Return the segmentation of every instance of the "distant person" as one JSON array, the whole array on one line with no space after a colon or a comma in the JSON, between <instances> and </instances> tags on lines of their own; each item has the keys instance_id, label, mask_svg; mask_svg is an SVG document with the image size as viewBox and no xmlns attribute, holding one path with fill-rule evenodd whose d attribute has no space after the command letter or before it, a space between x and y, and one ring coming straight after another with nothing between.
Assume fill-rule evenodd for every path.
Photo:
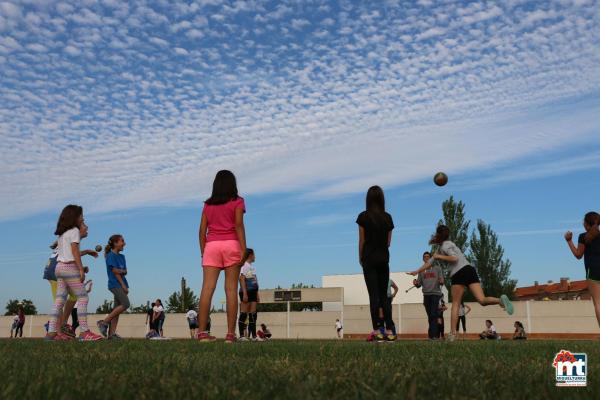
<instances>
[{"instance_id":1,"label":"distant person","mask_svg":"<svg viewBox=\"0 0 600 400\"><path fill-rule=\"evenodd\" d=\"M192 308L190 308L186 314L186 317L190 331L190 335L192 339L194 339L197 333L198 325L198 315L196 311Z\"/></svg>"},{"instance_id":2,"label":"distant person","mask_svg":"<svg viewBox=\"0 0 600 400\"><path fill-rule=\"evenodd\" d=\"M466 335L466 316L470 311L471 313L471 307L467 305L465 305L464 301L461 301L459 308L458 318L459 318L457 322L456 331L459 336L460 332L460 325L462 322L463 334L464 335Z\"/></svg>"},{"instance_id":3,"label":"distant person","mask_svg":"<svg viewBox=\"0 0 600 400\"><path fill-rule=\"evenodd\" d=\"M63 310L60 310L60 319L58 323L63 339L68 339L64 336L71 338L77 337L75 331L79 324L77 316L77 310L76 306L77 298L74 293L69 292ZM58 240L49 246L52 252L44 269L43 279L48 280L50 285L53 302L56 300L57 287L56 268L58 261ZM80 239L86 238L88 234L88 226L83 222L80 227ZM87 249L80 252L81 256L89 255L95 258L99 257L97 251ZM72 322L71 326L68 323L68 318L71 314ZM84 272L89 273L88 267L84 266Z\"/></svg>"},{"instance_id":4,"label":"distant person","mask_svg":"<svg viewBox=\"0 0 600 400\"><path fill-rule=\"evenodd\" d=\"M17 324L15 330L15 339L18 335L18 337L22 338L23 334L23 328L25 324L25 319L26 319L23 307L19 305L17 313Z\"/></svg>"},{"instance_id":5,"label":"distant person","mask_svg":"<svg viewBox=\"0 0 600 400\"><path fill-rule=\"evenodd\" d=\"M160 299L157 299L153 308L153 327L160 337L164 337L163 327L165 318L165 313L164 308Z\"/></svg>"},{"instance_id":6,"label":"distant person","mask_svg":"<svg viewBox=\"0 0 600 400\"><path fill-rule=\"evenodd\" d=\"M145 322L148 326L148 332L152 331L153 329L153 315L154 311L153 310L155 305L154 301L147 310L146 315L146 322Z\"/></svg>"},{"instance_id":7,"label":"distant person","mask_svg":"<svg viewBox=\"0 0 600 400\"><path fill-rule=\"evenodd\" d=\"M480 335L480 339L484 340L491 339L498 339L498 335L496 329L491 320L485 320L486 328Z\"/></svg>"},{"instance_id":8,"label":"distant person","mask_svg":"<svg viewBox=\"0 0 600 400\"><path fill-rule=\"evenodd\" d=\"M247 262L242 266L239 279L240 286L239 290L240 304L240 314L238 322L238 327L240 334L240 340L246 340L250 337L255 341L257 337L256 325L257 319L257 303L260 301L259 296L259 287L254 264L256 257L253 249L248 248L246 252ZM249 321L247 326L248 330L248 338L245 335L246 321L247 317Z\"/></svg>"},{"instance_id":9,"label":"distant person","mask_svg":"<svg viewBox=\"0 0 600 400\"><path fill-rule=\"evenodd\" d=\"M503 295L499 298L491 297L486 297L481 286L480 280L476 270L469 262L462 252L455 243L450 240L450 229L444 225L438 225L435 233L430 240L431 245L439 246L438 250L433 256L430 263L436 260L445 262L450 268L452 305L451 318L451 333L448 338L451 342L456 339L456 330L458 319L458 313L460 304L462 301L467 286L478 302L483 306L499 304L510 316L514 311L513 305L508 296ZM409 274L416 275L430 267L425 264L416 271Z\"/></svg>"},{"instance_id":10,"label":"distant person","mask_svg":"<svg viewBox=\"0 0 600 400\"><path fill-rule=\"evenodd\" d=\"M19 320L19 318L17 314L14 314L13 319L11 326L10 333L10 338L16 337L16 334L14 334L18 324Z\"/></svg>"},{"instance_id":11,"label":"distant person","mask_svg":"<svg viewBox=\"0 0 600 400\"><path fill-rule=\"evenodd\" d=\"M439 339L440 335L438 319L439 319L439 307L443 294L441 290L441 286L444 282L441 268L428 263L431 258L431 253L427 251L422 254L422 259L425 265L428 265L428 268L418 274L417 279L413 280L413 285L418 288L422 287L423 297L423 302L426 312L428 320L428 338L431 340Z\"/></svg>"},{"instance_id":12,"label":"distant person","mask_svg":"<svg viewBox=\"0 0 600 400\"><path fill-rule=\"evenodd\" d=\"M445 339L445 330L444 317L444 313L447 309L446 303L445 302L443 296L439 299L438 312L437 318L438 332L438 338L441 339Z\"/></svg>"},{"instance_id":13,"label":"distant person","mask_svg":"<svg viewBox=\"0 0 600 400\"><path fill-rule=\"evenodd\" d=\"M523 324L519 321L515 321L514 326L515 330L513 334L513 340L525 340L527 339L527 335L524 328Z\"/></svg>"},{"instance_id":14,"label":"distant person","mask_svg":"<svg viewBox=\"0 0 600 400\"><path fill-rule=\"evenodd\" d=\"M226 170L222 170L217 173L214 181L210 198L205 201L200 225L199 238L203 270L203 284L200 297L199 312L199 327L198 340L203 342L217 340L207 332L207 324L214 291L221 271L225 270L225 285L227 320L227 333L225 337L225 343L233 343L237 340L235 334L238 309L238 282L241 268L244 263L243 259L246 253L246 236L244 224L244 214L246 210L244 199L239 196L235 175L231 172Z\"/></svg>"},{"instance_id":15,"label":"distant person","mask_svg":"<svg viewBox=\"0 0 600 400\"><path fill-rule=\"evenodd\" d=\"M77 295L78 316L81 332L78 338L83 341L92 341L101 340L102 336L95 334L89 330L87 318L88 294L84 288L85 274L84 266L81 261L80 243L81 239L81 229L84 223L83 210L81 206L69 205L63 209L59 218L55 232L58 237L58 251L57 264L55 273L57 278L57 291L49 326L49 331L46 337L47 340L70 340L68 336L57 332L62 322L61 318L68 291Z\"/></svg>"},{"instance_id":16,"label":"distant person","mask_svg":"<svg viewBox=\"0 0 600 400\"><path fill-rule=\"evenodd\" d=\"M588 288L592 298L595 310L597 321L600 327L600 229L599 231L600 215L596 212L589 212L584 216L583 225L585 232L579 235L577 248L572 242L573 233L569 231L565 233L565 238L573 255L578 259L584 258L584 263Z\"/></svg>"},{"instance_id":17,"label":"distant person","mask_svg":"<svg viewBox=\"0 0 600 400\"><path fill-rule=\"evenodd\" d=\"M341 321L338 319L337 318L335 324L337 335L337 337L340 339L342 339L343 335L342 333L343 327Z\"/></svg>"},{"instance_id":18,"label":"distant person","mask_svg":"<svg viewBox=\"0 0 600 400\"><path fill-rule=\"evenodd\" d=\"M97 322L97 326L102 335L111 340L119 340L123 338L116 333L120 315L128 310L130 306L129 295L129 285L126 276L128 271L125 257L122 253L126 244L124 237L119 234L114 234L109 238L104 250L107 275L108 279L108 289L114 295L113 310L104 319Z\"/></svg>"},{"instance_id":19,"label":"distant person","mask_svg":"<svg viewBox=\"0 0 600 400\"><path fill-rule=\"evenodd\" d=\"M359 259L362 269L369 297L371 320L373 330L371 334L377 341L395 341L397 338L395 325L393 321L390 304L387 300L387 291L389 279L389 251L394 225L391 215L385 211L385 199L383 190L378 186L372 186L368 191L366 197L366 210L360 213L356 221L359 226ZM383 308L383 318L380 317L379 308ZM392 332L386 336L386 329Z\"/></svg>"},{"instance_id":20,"label":"distant person","mask_svg":"<svg viewBox=\"0 0 600 400\"><path fill-rule=\"evenodd\" d=\"M268 340L272 338L272 335L270 331L264 323L260 324L261 328L257 333L259 340Z\"/></svg>"}]
</instances>

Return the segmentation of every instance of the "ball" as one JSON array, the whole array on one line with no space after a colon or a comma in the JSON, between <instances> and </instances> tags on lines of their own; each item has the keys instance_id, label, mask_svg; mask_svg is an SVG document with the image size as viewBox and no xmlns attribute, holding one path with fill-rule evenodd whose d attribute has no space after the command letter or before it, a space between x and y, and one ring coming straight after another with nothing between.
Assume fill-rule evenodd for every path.
<instances>
[{"instance_id":1,"label":"ball","mask_svg":"<svg viewBox=\"0 0 600 400\"><path fill-rule=\"evenodd\" d=\"M101 252L102 250L102 246L100 245L96 245L95 250L97 252Z\"/></svg>"},{"instance_id":2,"label":"ball","mask_svg":"<svg viewBox=\"0 0 600 400\"><path fill-rule=\"evenodd\" d=\"M445 173L441 172L437 172L439 173L436 173L433 179L435 184L440 187L446 185L448 181L448 177Z\"/></svg>"}]
</instances>

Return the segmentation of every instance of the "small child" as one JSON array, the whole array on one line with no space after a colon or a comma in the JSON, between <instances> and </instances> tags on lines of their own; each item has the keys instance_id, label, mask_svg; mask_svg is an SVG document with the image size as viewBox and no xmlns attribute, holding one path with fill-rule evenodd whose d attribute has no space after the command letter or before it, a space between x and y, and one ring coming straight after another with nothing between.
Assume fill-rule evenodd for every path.
<instances>
[{"instance_id":1,"label":"small child","mask_svg":"<svg viewBox=\"0 0 600 400\"><path fill-rule=\"evenodd\" d=\"M125 256L121 254L126 244L123 236L119 234L115 234L110 237L104 251L105 255L108 280L108 288L114 296L114 308L110 314L103 320L97 321L97 326L102 335L112 340L120 340L121 338L116 332L120 314L128 310L130 306L130 302L128 297L129 287L126 277L127 271Z\"/></svg>"},{"instance_id":2,"label":"small child","mask_svg":"<svg viewBox=\"0 0 600 400\"><path fill-rule=\"evenodd\" d=\"M485 325L486 323L486 328L480 335L480 339L484 340L489 339L498 339L498 335L496 329L491 320L486 320Z\"/></svg>"},{"instance_id":3,"label":"small child","mask_svg":"<svg viewBox=\"0 0 600 400\"><path fill-rule=\"evenodd\" d=\"M259 287L256 275L256 270L253 265L256 259L254 249L248 248L246 252L246 262L241 269L239 278L240 286L239 290L240 304L240 315L238 321L238 326L240 334L240 340L247 340L245 334L246 322L246 318L249 317L248 330L248 336L251 336L254 341L257 337L256 329L257 315L257 303L260 301L259 296Z\"/></svg>"},{"instance_id":4,"label":"small child","mask_svg":"<svg viewBox=\"0 0 600 400\"><path fill-rule=\"evenodd\" d=\"M204 342L217 340L207 332L207 324L213 295L221 271L225 270L225 284L227 320L227 333L225 339L225 343L234 343L236 339L235 334L238 306L237 292L240 269L244 262L243 258L246 253L246 239L244 223L245 204L243 198L238 195L236 179L232 172L225 170L221 170L216 175L213 185L211 197L205 201L201 219L199 234L200 249L202 257L203 275L203 282L199 305L199 327L198 340Z\"/></svg>"},{"instance_id":5,"label":"small child","mask_svg":"<svg viewBox=\"0 0 600 400\"><path fill-rule=\"evenodd\" d=\"M188 312L186 314L186 319L187 319L190 331L190 335L192 339L194 339L196 335L198 327L198 315L196 311L192 308L190 308Z\"/></svg>"},{"instance_id":6,"label":"small child","mask_svg":"<svg viewBox=\"0 0 600 400\"><path fill-rule=\"evenodd\" d=\"M271 339L272 335L270 331L267 327L266 324L262 323L261 326L261 331L260 329L257 333L259 342L260 341L267 340Z\"/></svg>"},{"instance_id":7,"label":"small child","mask_svg":"<svg viewBox=\"0 0 600 400\"><path fill-rule=\"evenodd\" d=\"M467 286L476 299L482 306L493 305L500 305L511 316L514 310L512 303L506 295L502 295L500 298L490 297L486 297L481 286L480 280L476 270L469 262L460 249L450 239L450 229L444 225L439 225L436 229L436 233L431 237L430 244L439 247L438 251L433 255L432 259L417 270L408 274L415 275L429 268L429 264L436 260L443 261L447 263L451 268L450 276L451 280L452 302L451 317L451 333L448 338L451 342L456 339L459 307L463 299L465 289Z\"/></svg>"},{"instance_id":8,"label":"small child","mask_svg":"<svg viewBox=\"0 0 600 400\"><path fill-rule=\"evenodd\" d=\"M338 319L336 319L335 328L336 326L336 331L338 339L342 339L342 333L343 327L341 321Z\"/></svg>"},{"instance_id":9,"label":"small child","mask_svg":"<svg viewBox=\"0 0 600 400\"><path fill-rule=\"evenodd\" d=\"M85 274L84 267L81 261L80 242L81 238L80 229L84 225L83 208L76 205L68 205L62 211L58 221L55 234L59 236L57 249L58 251L56 271L57 283L57 291L50 321L49 329L46 340L70 340L68 336L57 332L57 328L68 292L73 292L77 296L78 315L81 331L79 339L83 341L94 341L102 339L102 337L90 331L87 322L87 316L88 294L84 288Z\"/></svg>"},{"instance_id":10,"label":"small child","mask_svg":"<svg viewBox=\"0 0 600 400\"><path fill-rule=\"evenodd\" d=\"M523 325L520 321L516 321L514 324L515 331L513 335L513 340L526 340L527 336Z\"/></svg>"}]
</instances>

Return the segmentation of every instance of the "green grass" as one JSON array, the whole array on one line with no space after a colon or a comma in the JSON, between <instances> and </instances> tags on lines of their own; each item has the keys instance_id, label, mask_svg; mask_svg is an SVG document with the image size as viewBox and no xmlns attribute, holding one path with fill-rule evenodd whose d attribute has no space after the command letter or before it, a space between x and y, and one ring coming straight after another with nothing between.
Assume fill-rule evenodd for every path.
<instances>
[{"instance_id":1,"label":"green grass","mask_svg":"<svg viewBox=\"0 0 600 400\"><path fill-rule=\"evenodd\" d=\"M403 341L393 344L377 344L353 341L275 341L267 343L199 343L192 341L133 341L84 343L51 343L35 340L0 340L0 398L103 399L133 398L137 399L174 398L297 399L318 398L369 399L377 397L438 399L451 398L475 399L594 398L600 386L600 343L588 341L475 342L433 343L421 341ZM588 388L555 388L554 383L554 370L551 365L554 354L561 349L588 353Z\"/></svg>"}]
</instances>

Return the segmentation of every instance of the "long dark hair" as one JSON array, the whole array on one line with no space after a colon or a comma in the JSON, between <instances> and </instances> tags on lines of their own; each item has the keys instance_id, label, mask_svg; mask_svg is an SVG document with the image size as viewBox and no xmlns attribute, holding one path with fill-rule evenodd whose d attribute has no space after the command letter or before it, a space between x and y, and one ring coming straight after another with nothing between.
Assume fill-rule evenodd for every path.
<instances>
[{"instance_id":1,"label":"long dark hair","mask_svg":"<svg viewBox=\"0 0 600 400\"><path fill-rule=\"evenodd\" d=\"M108 240L108 242L104 249L104 253L105 257L107 256L109 252L113 249L118 241L123 238L123 236L119 234L113 234Z\"/></svg>"},{"instance_id":2,"label":"long dark hair","mask_svg":"<svg viewBox=\"0 0 600 400\"><path fill-rule=\"evenodd\" d=\"M79 219L83 214L83 210L81 206L75 205L70 204L65 207L60 214L54 234L59 236L69 230L73 228L79 227Z\"/></svg>"},{"instance_id":3,"label":"long dark hair","mask_svg":"<svg viewBox=\"0 0 600 400\"><path fill-rule=\"evenodd\" d=\"M584 220L585 224L591 228L585 233L585 241L587 245L596 238L600 236L599 224L600 222L600 214L592 211L585 214Z\"/></svg>"},{"instance_id":4,"label":"long dark hair","mask_svg":"<svg viewBox=\"0 0 600 400\"><path fill-rule=\"evenodd\" d=\"M434 245L440 245L445 241L449 239L450 233L450 229L445 225L438 225L436 229L436 233L432 236L429 242L429 244Z\"/></svg>"},{"instance_id":5,"label":"long dark hair","mask_svg":"<svg viewBox=\"0 0 600 400\"><path fill-rule=\"evenodd\" d=\"M523 324L519 321L516 321L515 323L519 328L524 329L524 328Z\"/></svg>"},{"instance_id":6,"label":"long dark hair","mask_svg":"<svg viewBox=\"0 0 600 400\"><path fill-rule=\"evenodd\" d=\"M221 170L216 175L213 184L211 197L205 201L205 204L212 205L219 205L224 204L230 201L235 200L239 197L238 194L237 184L235 176L230 170Z\"/></svg>"},{"instance_id":7,"label":"long dark hair","mask_svg":"<svg viewBox=\"0 0 600 400\"><path fill-rule=\"evenodd\" d=\"M368 189L366 196L366 212L370 219L377 222L380 222L384 220L385 210L385 198L384 193L381 187L377 186L373 186Z\"/></svg>"}]
</instances>

